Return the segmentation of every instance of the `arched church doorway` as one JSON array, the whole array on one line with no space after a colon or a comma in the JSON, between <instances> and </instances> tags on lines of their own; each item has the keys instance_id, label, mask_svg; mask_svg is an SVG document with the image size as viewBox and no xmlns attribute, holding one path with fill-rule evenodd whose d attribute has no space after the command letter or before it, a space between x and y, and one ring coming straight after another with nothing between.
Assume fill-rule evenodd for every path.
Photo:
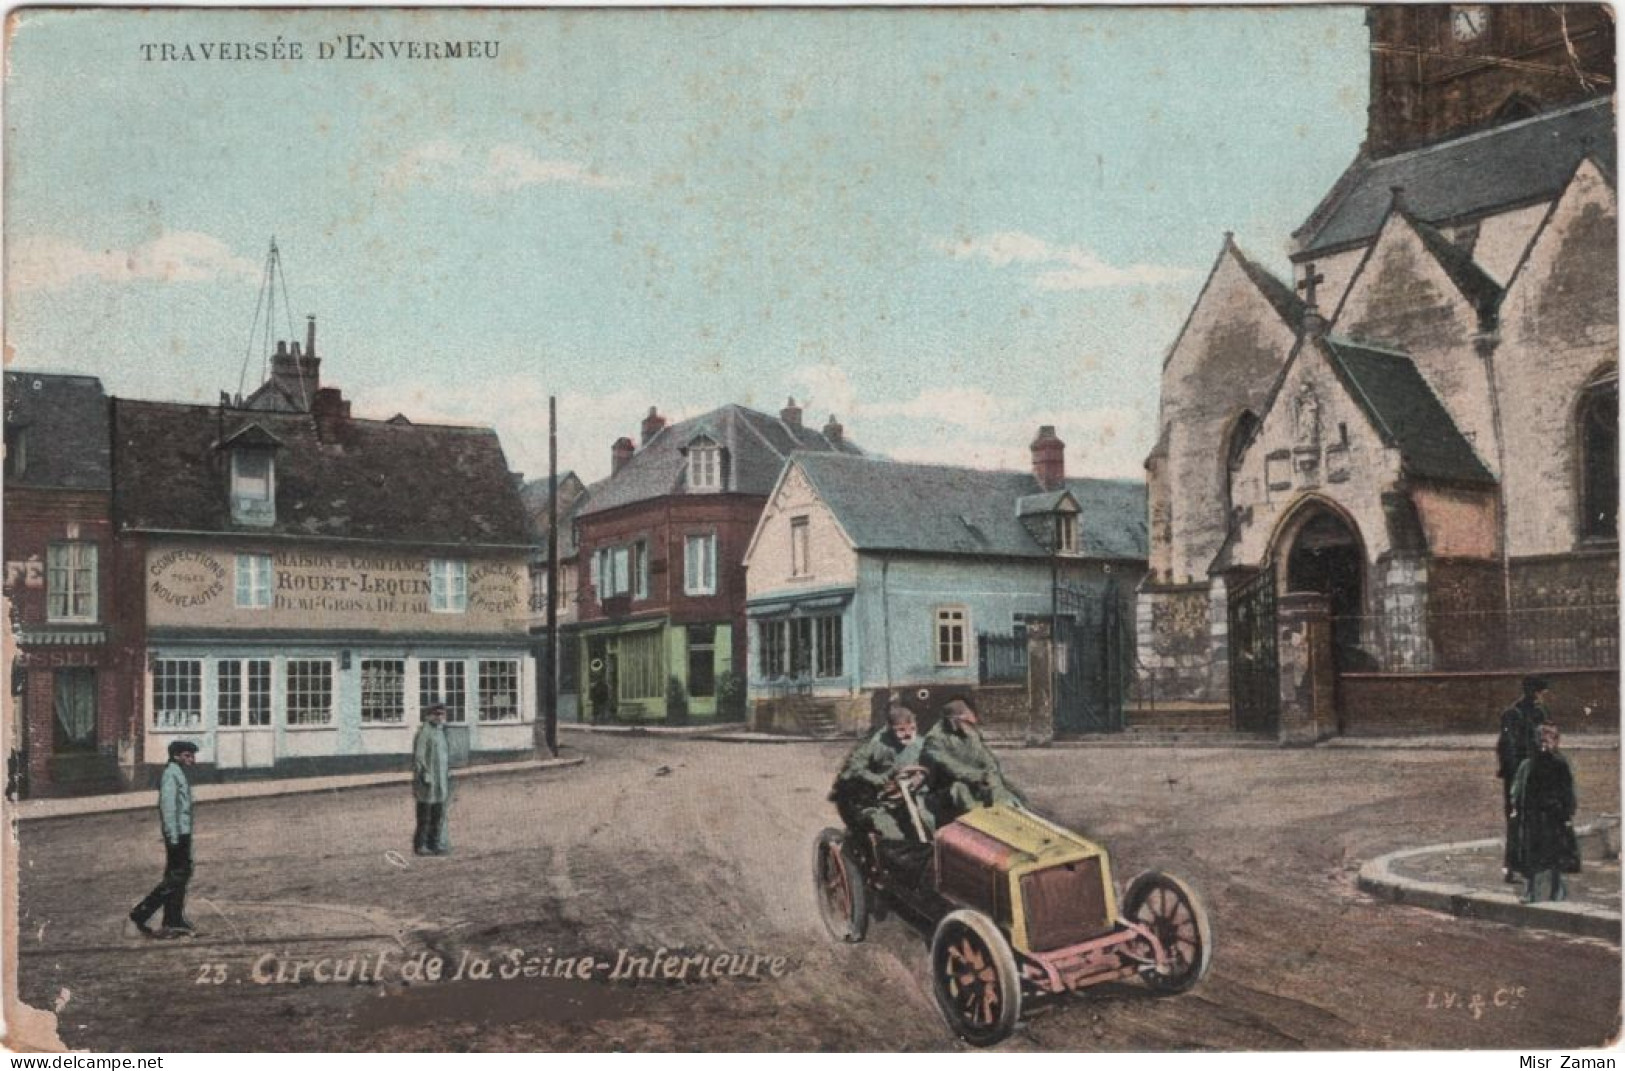
<instances>
[{"instance_id":1,"label":"arched church doorway","mask_svg":"<svg viewBox=\"0 0 1625 1071\"><path fill-rule=\"evenodd\" d=\"M1339 670L1347 671L1362 668L1361 621L1363 603L1364 555L1357 534L1343 517L1329 509L1319 508L1299 528L1285 557L1285 590L1290 593L1311 592L1327 597L1333 619L1333 643Z\"/></svg>"}]
</instances>

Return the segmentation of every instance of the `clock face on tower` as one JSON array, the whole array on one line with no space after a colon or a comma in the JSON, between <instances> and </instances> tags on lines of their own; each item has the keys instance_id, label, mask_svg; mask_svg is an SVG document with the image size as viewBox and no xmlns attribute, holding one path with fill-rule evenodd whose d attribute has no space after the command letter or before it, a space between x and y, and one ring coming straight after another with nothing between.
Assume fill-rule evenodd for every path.
<instances>
[{"instance_id":1,"label":"clock face on tower","mask_svg":"<svg viewBox=\"0 0 1625 1071\"><path fill-rule=\"evenodd\" d=\"M1489 15L1487 7L1480 5L1452 6L1451 13L1451 26L1454 39L1459 42L1463 42L1475 40L1482 36L1487 26Z\"/></svg>"}]
</instances>

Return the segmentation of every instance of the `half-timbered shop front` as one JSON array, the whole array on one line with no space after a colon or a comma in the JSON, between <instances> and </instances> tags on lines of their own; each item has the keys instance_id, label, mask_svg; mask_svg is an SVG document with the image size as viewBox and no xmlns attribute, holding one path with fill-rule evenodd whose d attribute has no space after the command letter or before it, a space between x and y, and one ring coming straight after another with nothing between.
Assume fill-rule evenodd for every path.
<instances>
[{"instance_id":1,"label":"half-timbered shop front","mask_svg":"<svg viewBox=\"0 0 1625 1071\"><path fill-rule=\"evenodd\" d=\"M526 528L518 492L494 431L353 418L336 388L318 389L313 381L296 393L293 411L118 401L114 404L116 523L142 580L138 592L146 628L144 761L152 771L163 765L168 743L185 737L200 744L199 762L226 777L397 767L406 761L422 711L434 699L446 703L454 756L479 760L528 756L535 746L535 687L526 629L528 594Z\"/></svg>"}]
</instances>

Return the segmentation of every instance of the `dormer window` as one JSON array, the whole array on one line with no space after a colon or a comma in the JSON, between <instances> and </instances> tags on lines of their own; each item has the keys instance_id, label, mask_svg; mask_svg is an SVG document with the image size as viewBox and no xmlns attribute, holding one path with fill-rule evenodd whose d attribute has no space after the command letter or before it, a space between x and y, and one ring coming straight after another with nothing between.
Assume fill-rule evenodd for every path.
<instances>
[{"instance_id":1,"label":"dormer window","mask_svg":"<svg viewBox=\"0 0 1625 1071\"><path fill-rule=\"evenodd\" d=\"M230 481L229 494L232 523L268 527L276 522L275 497L276 486L275 453L283 444L258 424L249 424L232 434L217 447L228 452Z\"/></svg>"},{"instance_id":2,"label":"dormer window","mask_svg":"<svg viewBox=\"0 0 1625 1071\"><path fill-rule=\"evenodd\" d=\"M696 492L719 491L721 486L720 450L715 444L698 443L690 447L688 454L688 481L689 489Z\"/></svg>"},{"instance_id":3,"label":"dormer window","mask_svg":"<svg viewBox=\"0 0 1625 1071\"><path fill-rule=\"evenodd\" d=\"M1079 553L1078 526L1078 516L1073 513L1058 513L1056 519L1057 551L1062 554L1074 554Z\"/></svg>"},{"instance_id":4,"label":"dormer window","mask_svg":"<svg viewBox=\"0 0 1625 1071\"><path fill-rule=\"evenodd\" d=\"M234 523L267 526L275 523L274 492L274 456L270 451L250 450L239 450L232 453L231 490L232 519Z\"/></svg>"}]
</instances>

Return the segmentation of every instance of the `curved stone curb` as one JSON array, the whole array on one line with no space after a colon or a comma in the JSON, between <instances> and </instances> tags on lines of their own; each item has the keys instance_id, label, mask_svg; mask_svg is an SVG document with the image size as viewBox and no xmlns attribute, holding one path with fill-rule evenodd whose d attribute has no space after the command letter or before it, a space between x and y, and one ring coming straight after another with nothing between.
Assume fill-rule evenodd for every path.
<instances>
[{"instance_id":1,"label":"curved stone curb","mask_svg":"<svg viewBox=\"0 0 1625 1071\"><path fill-rule=\"evenodd\" d=\"M1621 915L1614 911L1573 901L1524 904L1511 892L1489 891L1460 884L1422 881L1395 873L1391 865L1400 860L1426 855L1462 852L1498 847L1501 841L1492 839L1400 850L1370 860L1361 867L1357 886L1363 891L1395 902L1453 914L1458 917L1488 920L1516 926L1553 930L1577 935L1604 939L1619 945L1621 941ZM1591 831L1589 827L1578 832L1582 835Z\"/></svg>"}]
</instances>

